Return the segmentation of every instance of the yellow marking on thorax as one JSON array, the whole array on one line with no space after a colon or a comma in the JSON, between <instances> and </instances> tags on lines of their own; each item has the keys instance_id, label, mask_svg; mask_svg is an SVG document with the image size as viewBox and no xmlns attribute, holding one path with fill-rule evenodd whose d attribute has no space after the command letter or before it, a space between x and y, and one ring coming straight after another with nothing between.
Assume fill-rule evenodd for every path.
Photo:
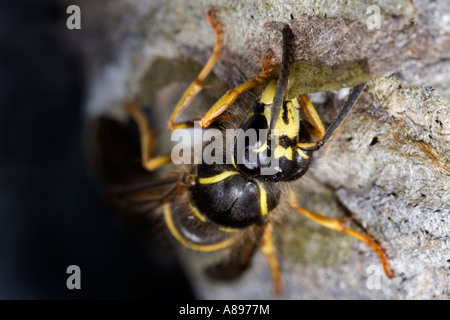
<instances>
[{"instance_id":1,"label":"yellow marking on thorax","mask_svg":"<svg viewBox=\"0 0 450 320\"><path fill-rule=\"evenodd\" d=\"M266 118L268 123L270 123L271 115L271 105L266 105L264 109L264 115Z\"/></svg>"},{"instance_id":2,"label":"yellow marking on thorax","mask_svg":"<svg viewBox=\"0 0 450 320\"><path fill-rule=\"evenodd\" d=\"M272 105L275 94L276 88L276 82L277 81L273 80L267 86L263 92L261 96L260 102L264 104L265 106L264 111L264 115L266 118L268 123L270 123L271 115L271 105Z\"/></svg>"},{"instance_id":3,"label":"yellow marking on thorax","mask_svg":"<svg viewBox=\"0 0 450 320\"><path fill-rule=\"evenodd\" d=\"M268 214L267 194L267 193L263 186L259 183L257 183L259 191L260 197L259 196L260 204L261 215L264 216Z\"/></svg>"},{"instance_id":4,"label":"yellow marking on thorax","mask_svg":"<svg viewBox=\"0 0 450 320\"><path fill-rule=\"evenodd\" d=\"M286 107L281 110L274 129L278 138L285 136L290 139L297 139L300 128L300 105L296 97L295 98L285 103ZM264 115L266 118L268 123L270 123L272 114L271 113L273 100L274 98L277 84L275 80L272 80L266 87L261 96L261 103L265 103ZM274 158L286 157L288 160L292 160L294 151L292 147L285 148L279 145L274 150ZM255 153L261 152L266 150L268 146L267 141L260 147L253 150ZM309 158L302 150L298 150L298 153L304 158ZM287 119L287 124L283 121Z\"/></svg>"},{"instance_id":5,"label":"yellow marking on thorax","mask_svg":"<svg viewBox=\"0 0 450 320\"><path fill-rule=\"evenodd\" d=\"M275 132L280 136L286 135L289 139L294 139L298 136L299 132L300 118L300 114L299 110L295 105L299 106L296 97L290 101L286 103L286 113L284 108L281 109L280 114L275 126ZM287 118L288 123L287 124L284 122L284 118ZM294 100L297 103L293 103ZM282 116L285 114L285 117Z\"/></svg>"},{"instance_id":6,"label":"yellow marking on thorax","mask_svg":"<svg viewBox=\"0 0 450 320\"><path fill-rule=\"evenodd\" d=\"M299 133L300 117L299 107L300 108L296 97L286 103L286 115L288 123L286 124L283 119L283 115L285 112L283 107L280 112L279 117L277 121L274 129L276 134L280 137L284 135L291 139L296 139ZM264 114L269 124L271 120L271 105L266 105L264 110Z\"/></svg>"},{"instance_id":7,"label":"yellow marking on thorax","mask_svg":"<svg viewBox=\"0 0 450 320\"><path fill-rule=\"evenodd\" d=\"M222 181L226 179L231 176L239 174L238 172L234 171L225 171L217 175L211 177L201 178L198 180L200 184L214 184Z\"/></svg>"},{"instance_id":8,"label":"yellow marking on thorax","mask_svg":"<svg viewBox=\"0 0 450 320\"><path fill-rule=\"evenodd\" d=\"M277 82L274 80L272 80L266 87L261 95L261 97L260 102L266 105L271 104L272 104L274 98L277 85Z\"/></svg>"}]
</instances>

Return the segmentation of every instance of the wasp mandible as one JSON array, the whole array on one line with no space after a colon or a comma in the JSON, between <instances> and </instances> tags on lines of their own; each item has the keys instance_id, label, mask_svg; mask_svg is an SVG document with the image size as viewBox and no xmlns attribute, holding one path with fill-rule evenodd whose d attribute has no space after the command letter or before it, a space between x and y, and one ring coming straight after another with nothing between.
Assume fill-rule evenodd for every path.
<instances>
[{"instance_id":1,"label":"wasp mandible","mask_svg":"<svg viewBox=\"0 0 450 320\"><path fill-rule=\"evenodd\" d=\"M231 156L231 163L195 164L188 167L174 169L173 174L162 179L158 179L117 194L128 201L145 201L147 196L163 185L169 188L158 200L166 226L174 238L185 247L199 251L214 251L235 246L238 253L232 254L230 260L210 269L209 274L221 277L231 277L240 274L245 268L255 249L259 247L269 261L275 292L280 293L282 288L280 270L273 238L273 219L282 202L288 202L290 208L325 227L348 234L367 244L376 252L388 277L393 277L384 251L371 237L345 226L346 220L335 220L301 208L290 184L303 176L311 165L314 153L326 143L353 107L364 88L364 83L353 88L336 118L326 130L317 112L306 94L300 94L292 99L285 98L291 62L291 50L294 37L289 26L285 25L282 31L283 45L281 68L276 73L270 54L265 55L262 62L262 71L255 77L225 93L200 120L201 127L230 128L240 129L231 148L225 152ZM205 87L203 82L219 59L223 41L222 27L217 18L217 10L208 11L207 18L215 33L215 42L211 56L197 77L186 90L175 107L168 121L168 127L170 131L192 127L192 122L176 122L178 117ZM155 137L142 110L129 102L124 108L138 124L140 133L142 164L145 169L154 171L171 162L171 155L154 156ZM258 87L262 87L261 96L252 103L237 103L238 97ZM255 143L249 143L244 134L252 130L258 132ZM273 162L277 165L266 173Z\"/></svg>"}]
</instances>

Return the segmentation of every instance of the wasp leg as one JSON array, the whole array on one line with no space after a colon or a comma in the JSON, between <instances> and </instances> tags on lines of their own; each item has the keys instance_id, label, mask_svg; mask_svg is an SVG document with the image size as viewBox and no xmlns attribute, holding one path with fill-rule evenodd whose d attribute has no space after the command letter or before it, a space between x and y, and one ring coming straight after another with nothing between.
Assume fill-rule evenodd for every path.
<instances>
[{"instance_id":1,"label":"wasp leg","mask_svg":"<svg viewBox=\"0 0 450 320\"><path fill-rule=\"evenodd\" d=\"M140 133L142 161L142 165L145 169L149 171L153 171L157 169L171 161L171 155L166 155L153 157L155 137L155 133L151 131L151 130L146 117L136 106L130 103L125 104L125 109L138 125Z\"/></svg>"},{"instance_id":2,"label":"wasp leg","mask_svg":"<svg viewBox=\"0 0 450 320\"><path fill-rule=\"evenodd\" d=\"M247 91L252 89L264 81L271 75L272 69L271 62L272 58L268 57L264 57L263 62L263 66L262 70L259 75L243 84L240 85L233 89L231 89L224 94L202 118L200 121L201 126L205 128L209 126L213 122L236 100L239 95Z\"/></svg>"},{"instance_id":3,"label":"wasp leg","mask_svg":"<svg viewBox=\"0 0 450 320\"><path fill-rule=\"evenodd\" d=\"M290 198L290 205L298 212L310 219L327 228L341 232L343 232L369 245L375 252L378 256L383 266L385 273L391 279L394 275L390 269L388 261L386 256L383 250L380 245L375 242L370 236L363 234L347 227L343 224L348 220L338 220L323 216L319 214L300 208L296 197L291 191Z\"/></svg>"},{"instance_id":4,"label":"wasp leg","mask_svg":"<svg viewBox=\"0 0 450 320\"><path fill-rule=\"evenodd\" d=\"M266 227L262 239L261 250L268 260L270 265L274 287L274 291L277 295L281 294L282 286L280 270L278 261L276 255L276 250L273 239L272 233L273 229L272 224L269 223Z\"/></svg>"},{"instance_id":5,"label":"wasp leg","mask_svg":"<svg viewBox=\"0 0 450 320\"><path fill-rule=\"evenodd\" d=\"M319 115L318 114L314 106L309 99L307 95L301 94L298 97L301 107L307 118L313 127L312 128L308 128L309 133L319 139L323 138L323 137L325 133L325 129Z\"/></svg>"},{"instance_id":6,"label":"wasp leg","mask_svg":"<svg viewBox=\"0 0 450 320\"><path fill-rule=\"evenodd\" d=\"M213 48L213 52L205 65L196 79L192 82L188 88L184 93L177 104L170 117L168 123L168 128L172 131L176 129L188 127L191 126L187 123L181 123L175 124L174 122L178 115L187 108L187 107L193 100L200 91L206 87L202 83L207 76L211 71L218 59L220 55L220 51L222 47L222 39L223 35L221 26L216 20L216 10L208 11L207 19L210 24L214 30L215 34L215 43Z\"/></svg>"}]
</instances>

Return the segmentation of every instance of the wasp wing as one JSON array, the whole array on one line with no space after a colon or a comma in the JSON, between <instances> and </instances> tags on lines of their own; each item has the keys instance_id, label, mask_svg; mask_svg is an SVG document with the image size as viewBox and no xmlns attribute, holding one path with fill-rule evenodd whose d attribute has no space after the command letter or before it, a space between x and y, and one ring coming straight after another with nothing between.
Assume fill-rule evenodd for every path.
<instances>
[{"instance_id":1,"label":"wasp wing","mask_svg":"<svg viewBox=\"0 0 450 320\"><path fill-rule=\"evenodd\" d=\"M220 262L209 267L205 270L207 275L213 279L220 280L231 280L238 277L249 268L250 263L255 252L259 246L265 229L265 225L253 225L240 232L239 238L233 245L227 256Z\"/></svg>"},{"instance_id":2,"label":"wasp wing","mask_svg":"<svg viewBox=\"0 0 450 320\"><path fill-rule=\"evenodd\" d=\"M113 186L101 197L101 204L107 208L123 213L132 214L147 214L160 206L164 200L171 196L180 184L181 180L180 176L167 177L169 178L154 179L150 180L123 186L124 185Z\"/></svg>"}]
</instances>

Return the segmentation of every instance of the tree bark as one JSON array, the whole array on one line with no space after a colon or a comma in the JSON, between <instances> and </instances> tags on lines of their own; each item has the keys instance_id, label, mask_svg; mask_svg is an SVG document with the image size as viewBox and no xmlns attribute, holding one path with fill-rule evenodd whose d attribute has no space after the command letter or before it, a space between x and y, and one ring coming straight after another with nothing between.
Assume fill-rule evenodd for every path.
<instances>
[{"instance_id":1,"label":"tree bark","mask_svg":"<svg viewBox=\"0 0 450 320\"><path fill-rule=\"evenodd\" d=\"M354 217L349 225L370 235L385 249L395 275L393 279L385 278L376 255L369 247L345 235L322 228L293 212L283 215L274 229L284 284L283 299L450 299L450 93L448 85L450 81L450 6L447 1L374 1L381 13L380 29L369 29L367 19L373 15L365 1L338 1L332 4L327 1L255 1L245 2L226 0L204 1L87 1L78 1L81 8L82 32L68 40L84 51L89 89L85 107L87 123L93 123L104 116L122 122L126 117L121 106L125 100L144 105L153 98L155 92L176 87L178 91L193 79L210 54L214 43L214 34L204 16L209 9L216 8L224 31L224 49L211 77L218 90L230 88L254 76L260 71L263 55L270 50L278 67L281 56L281 26L289 24L295 36L293 63L287 94L309 93L326 126L331 122L345 99L346 88L368 80L366 88L352 112L320 153L314 166L300 184L298 195L304 208L335 218ZM249 270L238 280L226 283L211 281L202 273L210 258L201 253L184 253L183 260L199 297L207 299L274 299L268 263L260 253L256 254ZM154 121L164 129L167 118L175 103L168 94L152 112ZM103 143L92 139L92 146Z\"/></svg>"}]
</instances>

